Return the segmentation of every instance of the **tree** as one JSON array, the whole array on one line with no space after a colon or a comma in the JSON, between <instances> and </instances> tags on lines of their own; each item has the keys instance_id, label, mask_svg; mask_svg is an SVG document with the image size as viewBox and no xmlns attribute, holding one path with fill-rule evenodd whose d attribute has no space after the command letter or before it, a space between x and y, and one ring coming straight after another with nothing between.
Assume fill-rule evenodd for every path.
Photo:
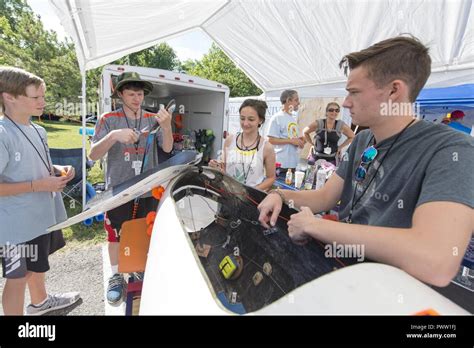
<instances>
[{"instance_id":1,"label":"tree","mask_svg":"<svg viewBox=\"0 0 474 348\"><path fill-rule=\"evenodd\" d=\"M192 72L196 66L199 62L200 61L196 60L189 59L181 63L180 61L180 63L179 67L176 69L180 72L183 72L188 74L192 74Z\"/></svg>"},{"instance_id":2,"label":"tree","mask_svg":"<svg viewBox=\"0 0 474 348\"><path fill-rule=\"evenodd\" d=\"M0 64L23 68L43 78L47 86L46 96L48 101L45 112L54 112L55 105L64 98L73 103L78 102L81 88L80 75L72 42L59 42L56 33L52 31L46 31L43 27L40 17L34 14L25 0L7 0L0 2L0 53Z\"/></svg>"},{"instance_id":3,"label":"tree","mask_svg":"<svg viewBox=\"0 0 474 348\"><path fill-rule=\"evenodd\" d=\"M0 0L0 65L16 66L27 70L43 78L47 85L47 95L48 101L45 112L54 112L57 103L63 103L65 98L67 103L79 103L81 92L81 78L73 43L68 39L64 42L59 41L55 32L45 30L39 16L35 15L25 0ZM137 52L116 60L115 64L123 64L180 71L212 80L218 81L230 87L230 96L241 96L258 95L262 92L224 53L217 45L213 44L208 52L200 61L190 60L181 63L171 46L165 43L161 43L150 48ZM102 67L87 71L87 100L90 105L96 105Z\"/></svg>"},{"instance_id":4,"label":"tree","mask_svg":"<svg viewBox=\"0 0 474 348\"><path fill-rule=\"evenodd\" d=\"M201 61L197 61L194 67L191 66L189 73L193 75L220 82L226 85L230 88L230 96L234 97L256 95L260 95L262 92L224 53L217 45L213 43L208 53L203 57Z\"/></svg>"},{"instance_id":5,"label":"tree","mask_svg":"<svg viewBox=\"0 0 474 348\"><path fill-rule=\"evenodd\" d=\"M173 70L181 65L175 52L172 47L166 43L162 43L152 47L138 52L132 53L117 60L112 64L129 65L134 66L138 66L163 69L168 70Z\"/></svg>"}]
</instances>

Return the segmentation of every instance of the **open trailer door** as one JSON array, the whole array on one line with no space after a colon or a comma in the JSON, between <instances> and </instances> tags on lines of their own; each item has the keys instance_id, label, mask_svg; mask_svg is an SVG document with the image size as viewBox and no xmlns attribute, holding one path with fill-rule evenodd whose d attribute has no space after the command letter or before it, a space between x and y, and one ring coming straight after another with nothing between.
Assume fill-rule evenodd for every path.
<instances>
[{"instance_id":1,"label":"open trailer door","mask_svg":"<svg viewBox=\"0 0 474 348\"><path fill-rule=\"evenodd\" d=\"M181 73L160 69L121 65L106 65L103 70L101 80L100 103L100 113L110 112L122 108L121 99L112 97L116 79L122 72L137 72L143 80L151 82L154 87L152 92L145 97L143 108L150 112L155 113L159 112L160 105L165 106L173 98L176 102L176 110L173 115L173 132L193 138L195 130L203 129L210 130L214 136L210 158L216 158L220 149L222 148L224 132L228 126L228 110L229 88L221 83Z\"/></svg>"}]
</instances>

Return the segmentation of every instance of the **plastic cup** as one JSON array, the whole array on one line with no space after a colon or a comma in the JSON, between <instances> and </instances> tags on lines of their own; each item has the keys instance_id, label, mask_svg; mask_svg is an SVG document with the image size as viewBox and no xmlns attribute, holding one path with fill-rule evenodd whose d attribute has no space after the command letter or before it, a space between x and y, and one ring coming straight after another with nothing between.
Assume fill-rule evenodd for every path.
<instances>
[{"instance_id":1,"label":"plastic cup","mask_svg":"<svg viewBox=\"0 0 474 348\"><path fill-rule=\"evenodd\" d=\"M305 173L301 171L296 171L295 174L295 186L296 188L300 188L303 182L304 177Z\"/></svg>"},{"instance_id":2,"label":"plastic cup","mask_svg":"<svg viewBox=\"0 0 474 348\"><path fill-rule=\"evenodd\" d=\"M94 220L93 218L88 218L84 220L83 223L85 226L89 227L93 224Z\"/></svg>"},{"instance_id":3,"label":"plastic cup","mask_svg":"<svg viewBox=\"0 0 474 348\"><path fill-rule=\"evenodd\" d=\"M95 216L95 220L98 222L103 222L105 220L105 216L104 213L101 213Z\"/></svg>"}]
</instances>

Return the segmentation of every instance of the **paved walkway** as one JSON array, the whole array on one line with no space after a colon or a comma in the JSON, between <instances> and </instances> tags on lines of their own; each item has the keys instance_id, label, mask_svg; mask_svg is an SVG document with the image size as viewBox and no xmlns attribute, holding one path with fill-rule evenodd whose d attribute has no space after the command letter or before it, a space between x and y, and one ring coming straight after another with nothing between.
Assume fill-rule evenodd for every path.
<instances>
[{"instance_id":1,"label":"paved walkway","mask_svg":"<svg viewBox=\"0 0 474 348\"><path fill-rule=\"evenodd\" d=\"M72 306L64 309L47 313L47 315L104 315L105 311L103 286L104 282L103 261L103 244L99 245L87 245L80 244L76 245L70 245L50 256L50 271L47 273L46 280L47 289L49 293L60 292L79 291L82 299ZM0 293L2 293L5 279L0 278ZM26 290L25 306L30 303L29 294ZM3 311L0 305L0 315L3 315Z\"/></svg>"}]
</instances>

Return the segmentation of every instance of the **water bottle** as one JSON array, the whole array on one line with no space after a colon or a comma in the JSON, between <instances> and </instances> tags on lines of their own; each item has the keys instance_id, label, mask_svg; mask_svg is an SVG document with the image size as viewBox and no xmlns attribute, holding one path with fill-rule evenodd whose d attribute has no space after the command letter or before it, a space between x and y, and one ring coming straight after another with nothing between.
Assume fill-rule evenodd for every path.
<instances>
[{"instance_id":1,"label":"water bottle","mask_svg":"<svg viewBox=\"0 0 474 348\"><path fill-rule=\"evenodd\" d=\"M83 224L88 227L92 226L92 225L94 221L93 216L92 218L88 218L83 221Z\"/></svg>"},{"instance_id":2,"label":"water bottle","mask_svg":"<svg viewBox=\"0 0 474 348\"><path fill-rule=\"evenodd\" d=\"M323 187L325 183L326 179L326 170L325 172L324 168L321 168L317 171L316 180L316 185L315 189L317 190Z\"/></svg>"},{"instance_id":3,"label":"water bottle","mask_svg":"<svg viewBox=\"0 0 474 348\"><path fill-rule=\"evenodd\" d=\"M312 165L309 165L306 172L304 184L304 189L307 190L312 190L313 188L316 170L316 166Z\"/></svg>"},{"instance_id":4,"label":"water bottle","mask_svg":"<svg viewBox=\"0 0 474 348\"><path fill-rule=\"evenodd\" d=\"M288 169L286 175L285 182L287 185L291 185L293 180L293 176L292 169Z\"/></svg>"}]
</instances>

